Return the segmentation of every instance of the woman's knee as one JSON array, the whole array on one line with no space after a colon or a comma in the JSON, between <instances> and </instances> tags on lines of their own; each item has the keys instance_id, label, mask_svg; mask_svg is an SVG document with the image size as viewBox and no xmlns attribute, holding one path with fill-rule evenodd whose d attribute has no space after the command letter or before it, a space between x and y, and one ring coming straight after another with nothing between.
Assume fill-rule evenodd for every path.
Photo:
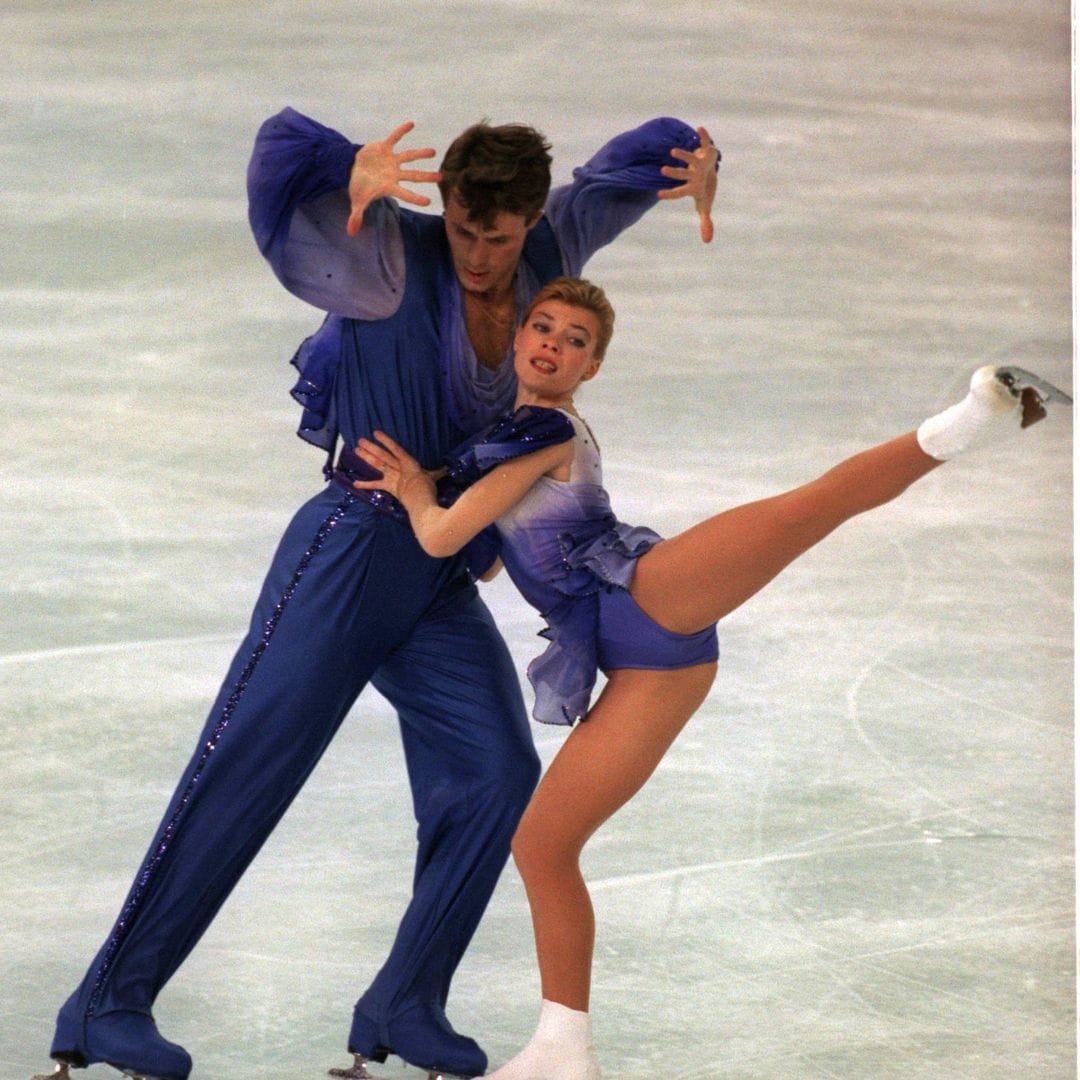
<instances>
[{"instance_id":1,"label":"woman's knee","mask_svg":"<svg viewBox=\"0 0 1080 1080\"><path fill-rule=\"evenodd\" d=\"M579 861L585 838L572 829L568 831L557 822L536 811L535 803L524 814L512 839L511 849L515 864L527 887L533 882L548 880L565 880L566 876L578 872Z\"/></svg>"},{"instance_id":2,"label":"woman's knee","mask_svg":"<svg viewBox=\"0 0 1080 1080\"><path fill-rule=\"evenodd\" d=\"M527 887L533 882L551 876L555 861L553 849L539 842L540 838L530 826L522 827L524 823L520 823L511 843L511 851L516 868Z\"/></svg>"}]
</instances>

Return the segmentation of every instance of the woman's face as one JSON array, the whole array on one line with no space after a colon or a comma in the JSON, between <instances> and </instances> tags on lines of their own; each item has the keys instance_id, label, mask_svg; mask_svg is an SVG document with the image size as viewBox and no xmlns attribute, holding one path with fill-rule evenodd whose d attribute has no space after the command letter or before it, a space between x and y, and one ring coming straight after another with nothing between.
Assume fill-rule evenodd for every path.
<instances>
[{"instance_id":1,"label":"woman's face","mask_svg":"<svg viewBox=\"0 0 1080 1080\"><path fill-rule=\"evenodd\" d=\"M599 323L595 314L588 310L553 299L543 301L532 309L515 336L515 370L521 387L552 405L568 403L579 384L595 375L601 363L594 355L599 335Z\"/></svg>"}]
</instances>

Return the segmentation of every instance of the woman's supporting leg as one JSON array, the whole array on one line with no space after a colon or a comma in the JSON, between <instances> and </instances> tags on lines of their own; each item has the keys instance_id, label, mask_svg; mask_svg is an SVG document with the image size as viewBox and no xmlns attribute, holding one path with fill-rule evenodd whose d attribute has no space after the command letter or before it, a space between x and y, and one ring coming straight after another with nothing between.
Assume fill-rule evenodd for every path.
<instances>
[{"instance_id":1,"label":"woman's supporting leg","mask_svg":"<svg viewBox=\"0 0 1080 1080\"><path fill-rule=\"evenodd\" d=\"M941 463L924 452L912 432L849 458L810 483L780 495L745 504L715 516L654 547L638 561L630 592L642 608L661 625L678 633L695 633L729 614L776 577L789 564L850 518L891 501Z\"/></svg>"},{"instance_id":2,"label":"woman's supporting leg","mask_svg":"<svg viewBox=\"0 0 1080 1080\"><path fill-rule=\"evenodd\" d=\"M595 922L590 897L579 866L579 855L590 835L641 789L683 727L707 695L715 674L715 663L670 671L615 670L586 719L573 730L547 770L520 823L513 842L514 859L524 881L532 914L544 1003L537 1033L523 1052L492 1076L501 1080L526 1080L551 1075L568 1080L598 1076L587 1020Z\"/></svg>"},{"instance_id":3,"label":"woman's supporting leg","mask_svg":"<svg viewBox=\"0 0 1080 1080\"><path fill-rule=\"evenodd\" d=\"M543 997L574 1009L588 1010L594 924L591 903L579 866L579 856L588 838L644 785L680 731L707 695L715 674L715 663L671 671L614 671L586 720L575 727L547 770L520 823L512 844L513 856L526 888L534 923Z\"/></svg>"}]
</instances>

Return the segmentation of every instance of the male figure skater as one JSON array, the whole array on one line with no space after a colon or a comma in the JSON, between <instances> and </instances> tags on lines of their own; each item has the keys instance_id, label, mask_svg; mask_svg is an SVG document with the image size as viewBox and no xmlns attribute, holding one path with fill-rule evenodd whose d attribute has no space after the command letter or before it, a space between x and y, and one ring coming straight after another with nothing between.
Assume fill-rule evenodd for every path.
<instances>
[{"instance_id":1,"label":"male figure skater","mask_svg":"<svg viewBox=\"0 0 1080 1080\"><path fill-rule=\"evenodd\" d=\"M248 170L250 220L258 246L286 288L329 313L321 329L302 345L294 361L302 374L293 394L305 405L300 434L327 450L330 482L295 515L271 564L252 621L119 916L82 982L60 1011L51 1052L61 1073L100 1061L147 1080L187 1080L191 1056L158 1033L151 1010L158 993L189 953L305 781L363 687L370 682L396 707L419 829L414 890L387 960L355 1007L348 1045L359 1061L349 1075L366 1076L365 1061L394 1053L420 1068L462 1076L483 1074L487 1057L475 1042L451 1029L444 1012L453 975L509 854L509 841L540 773L515 670L462 559L433 560L421 551L400 508L380 493L352 489L356 463L345 450L334 481L330 462L339 438L347 449L377 429L390 430L427 468L513 403L515 388L509 354L514 328L541 284L563 273L579 274L586 260L661 198L693 198L703 240L710 240L717 153L706 131L663 117L615 138L579 170L570 184L550 192L549 146L531 127L475 125L453 142L437 174L405 168L435 151L396 149L412 125L402 124L385 140L361 146L288 108L263 123ZM442 217L406 208L430 203L408 185L438 182L445 207Z\"/></svg>"}]
</instances>

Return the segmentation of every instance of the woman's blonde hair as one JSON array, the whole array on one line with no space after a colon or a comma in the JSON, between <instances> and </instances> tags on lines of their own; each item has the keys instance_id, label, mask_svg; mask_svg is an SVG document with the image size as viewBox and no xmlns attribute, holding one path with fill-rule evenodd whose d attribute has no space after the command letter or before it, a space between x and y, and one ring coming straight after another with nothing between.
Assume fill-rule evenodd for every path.
<instances>
[{"instance_id":1,"label":"woman's blonde hair","mask_svg":"<svg viewBox=\"0 0 1080 1080\"><path fill-rule=\"evenodd\" d=\"M614 331L615 312L602 288L582 278L563 277L555 279L543 286L534 298L526 314L526 320L540 304L550 300L555 300L590 312L596 317L598 325L598 337L595 343L594 356L596 360L602 360Z\"/></svg>"}]
</instances>

